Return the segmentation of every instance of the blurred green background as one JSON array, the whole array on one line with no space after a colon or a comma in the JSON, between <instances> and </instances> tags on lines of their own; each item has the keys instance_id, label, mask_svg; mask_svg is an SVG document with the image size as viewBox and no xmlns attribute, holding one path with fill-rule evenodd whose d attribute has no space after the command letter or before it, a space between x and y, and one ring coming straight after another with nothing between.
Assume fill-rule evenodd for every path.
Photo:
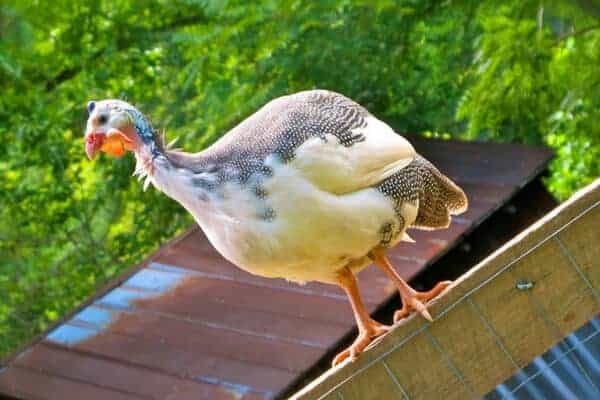
<instances>
[{"instance_id":1,"label":"blurred green background","mask_svg":"<svg viewBox=\"0 0 600 400\"><path fill-rule=\"evenodd\" d=\"M6 355L88 296L111 277L139 260L193 222L177 203L152 189L144 193L140 184L132 178L133 158L87 161L83 150L84 108L87 100L118 97L135 103L184 148L197 152L270 99L291 92L318 87L339 91L354 99L400 131L439 137L544 144L557 151L546 186L560 200L600 175L600 2L592 0L566 1L307 1L218 1L204 0L120 1L26 1L4 0L0 6L0 325L0 356Z\"/></svg>"}]
</instances>

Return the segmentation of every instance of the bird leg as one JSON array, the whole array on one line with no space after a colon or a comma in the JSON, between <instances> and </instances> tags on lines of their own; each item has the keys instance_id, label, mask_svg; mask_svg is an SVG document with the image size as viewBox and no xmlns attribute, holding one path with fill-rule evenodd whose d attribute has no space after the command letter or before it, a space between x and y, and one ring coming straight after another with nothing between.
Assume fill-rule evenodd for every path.
<instances>
[{"instance_id":1,"label":"bird leg","mask_svg":"<svg viewBox=\"0 0 600 400\"><path fill-rule=\"evenodd\" d=\"M375 263L393 282L399 291L402 301L402 308L394 313L394 323L410 315L411 310L415 310L428 320L432 322L432 318L424 303L436 297L447 287L453 282L451 281L443 281L438 283L435 287L428 291L424 292L420 292L415 290L404 281L392 266L386 256L383 249L376 249L372 251L372 257Z\"/></svg>"},{"instance_id":2,"label":"bird leg","mask_svg":"<svg viewBox=\"0 0 600 400\"><path fill-rule=\"evenodd\" d=\"M390 327L379 323L370 317L360 297L355 277L351 270L346 267L338 273L337 279L338 283L345 291L350 301L357 324L359 333L357 338L352 345L337 355L331 364L335 366L349 358L354 361L358 355L371 343L373 339L389 331Z\"/></svg>"}]
</instances>

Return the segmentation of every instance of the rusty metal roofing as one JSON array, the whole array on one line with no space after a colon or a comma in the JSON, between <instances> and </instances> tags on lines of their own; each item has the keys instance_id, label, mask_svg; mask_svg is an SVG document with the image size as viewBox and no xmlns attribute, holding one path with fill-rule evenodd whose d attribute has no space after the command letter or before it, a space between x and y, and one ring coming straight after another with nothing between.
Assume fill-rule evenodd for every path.
<instances>
[{"instance_id":1,"label":"rusty metal roofing","mask_svg":"<svg viewBox=\"0 0 600 400\"><path fill-rule=\"evenodd\" d=\"M354 321L350 307L342 290L333 286L316 283L301 286L278 279L266 279L251 275L233 266L216 253L198 227L193 227L114 281L66 319L14 356L0 372L0 394L39 399L245 399L274 399L313 366L353 328ZM522 187L542 172L552 155L547 149L509 144L471 143L411 138L417 150L466 190L470 203L469 211L455 219L449 229L431 232L414 231L409 234L416 240L416 244L402 243L388 254L404 278L410 279L432 263L506 202ZM368 309L373 312L396 292L388 280L374 268L367 268L359 274L359 286Z\"/></svg>"}]
</instances>

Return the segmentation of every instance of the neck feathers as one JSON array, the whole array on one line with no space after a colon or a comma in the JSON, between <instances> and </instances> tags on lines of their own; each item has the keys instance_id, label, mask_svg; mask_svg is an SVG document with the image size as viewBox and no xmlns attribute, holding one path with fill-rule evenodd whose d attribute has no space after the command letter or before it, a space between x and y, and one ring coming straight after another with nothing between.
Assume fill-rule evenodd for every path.
<instances>
[{"instance_id":1,"label":"neck feathers","mask_svg":"<svg viewBox=\"0 0 600 400\"><path fill-rule=\"evenodd\" d=\"M155 187L182 204L187 208L190 202L198 200L206 201L214 189L217 178L217 172L208 161L203 152L193 154L171 149L164 145L164 140L152 126L148 119L136 109L128 110L136 130L144 145L135 155L136 159L136 167L133 175L144 181L143 187L144 192L151 182Z\"/></svg>"},{"instance_id":2,"label":"neck feathers","mask_svg":"<svg viewBox=\"0 0 600 400\"><path fill-rule=\"evenodd\" d=\"M188 209L198 204L209 201L217 186L218 178L218 171L202 167L206 164L202 160L202 153L192 154L166 149L155 155L143 152L136 154L136 168L134 173L140 180L144 179L143 189L146 190L151 182L158 189L181 204Z\"/></svg>"}]
</instances>

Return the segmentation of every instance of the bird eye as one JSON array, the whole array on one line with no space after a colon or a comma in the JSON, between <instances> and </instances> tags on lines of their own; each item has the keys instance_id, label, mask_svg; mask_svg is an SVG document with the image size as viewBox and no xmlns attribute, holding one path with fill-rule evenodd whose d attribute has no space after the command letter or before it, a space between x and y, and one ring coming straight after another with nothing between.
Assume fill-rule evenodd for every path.
<instances>
[{"instance_id":1,"label":"bird eye","mask_svg":"<svg viewBox=\"0 0 600 400\"><path fill-rule=\"evenodd\" d=\"M95 108L95 104L96 105L94 101L89 101L87 104L87 110L89 114L91 114Z\"/></svg>"},{"instance_id":2,"label":"bird eye","mask_svg":"<svg viewBox=\"0 0 600 400\"><path fill-rule=\"evenodd\" d=\"M101 114L98 118L98 123L101 125L105 124L108 120L108 118L106 114Z\"/></svg>"}]
</instances>

